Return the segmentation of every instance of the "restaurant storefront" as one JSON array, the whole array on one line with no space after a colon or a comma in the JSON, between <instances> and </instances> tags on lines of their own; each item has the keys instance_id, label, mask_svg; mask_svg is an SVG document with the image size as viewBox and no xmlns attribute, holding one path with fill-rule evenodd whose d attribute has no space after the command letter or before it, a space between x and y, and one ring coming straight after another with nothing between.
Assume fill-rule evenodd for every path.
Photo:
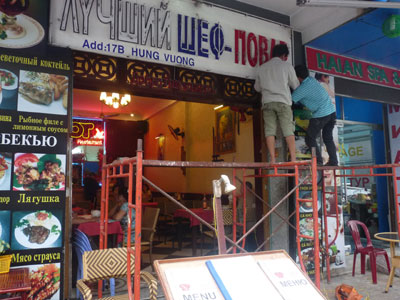
<instances>
[{"instance_id":1,"label":"restaurant storefront","mask_svg":"<svg viewBox=\"0 0 400 300\"><path fill-rule=\"evenodd\" d=\"M12 267L27 266L31 272L51 271L57 279L50 299L63 299L69 294L69 263L71 250L68 240L70 233L70 217L74 188L82 185L85 170L96 173L103 158L108 162L118 158L135 155L137 138L144 138L145 158L152 159L206 161L261 161L262 136L258 96L252 88L256 67L269 59L274 45L284 42L292 46L292 30L288 27L206 4L183 1L145 1L134 3L127 1L109 1L109 6L100 1L65 1L31 2L25 14L32 18L25 17L37 28L36 40L16 46L3 41L0 46L5 48L1 58L1 68L14 75L16 83L12 100L19 105L9 106L8 89L4 87L1 111L2 131L1 152L8 166L6 177L8 184L1 191L1 211L2 240L10 244L10 251L13 255ZM97 110L99 118L90 113L74 115L75 108L80 105L76 95L81 95L81 91L100 94L101 92L127 94L145 101L150 98L169 102L163 109L148 117L131 121L135 124L121 134L126 126L120 121L101 117L102 110ZM179 192L204 195L212 193L211 180L220 175L218 171L207 173L202 170L158 170L154 168L145 174L170 193ZM43 172L41 158L53 157L61 172L62 181L50 187L40 186L31 187L18 181L17 168L26 164ZM43 214L58 220L44 243L24 242L21 224L30 218L41 218ZM47 104L28 99L21 93L22 81L32 85L49 84L49 101L58 107L49 108ZM82 123L91 123L101 132L87 135L88 130L82 130ZM19 164L18 158L29 155L26 162ZM29 136L18 137L24 129ZM225 107L218 110L213 109L222 103ZM164 144L160 144L159 136L164 136ZM104 106L100 101L92 106ZM36 293L32 299L42 299ZM50 22L49 35L46 27ZM43 17L49 15L50 21Z\"/></svg>"}]
</instances>

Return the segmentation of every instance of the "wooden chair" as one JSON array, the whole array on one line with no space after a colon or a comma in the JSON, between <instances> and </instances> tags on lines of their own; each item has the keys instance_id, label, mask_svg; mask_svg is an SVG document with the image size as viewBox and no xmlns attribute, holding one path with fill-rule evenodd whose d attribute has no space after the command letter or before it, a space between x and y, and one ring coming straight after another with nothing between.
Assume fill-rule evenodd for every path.
<instances>
[{"instance_id":1,"label":"wooden chair","mask_svg":"<svg viewBox=\"0 0 400 300\"><path fill-rule=\"evenodd\" d=\"M86 251L83 255L82 259L83 263L83 278L77 281L77 286L82 295L85 300L92 300L93 298L92 292L87 284L98 282L100 280L112 278L126 278L127 274L127 248L111 248L107 249L90 251ZM145 271L140 271L140 277L147 283L149 290L149 298L152 300L156 300L158 291L157 282L155 278L149 273ZM114 299L116 300L129 299L128 294L122 295L100 298L102 300L110 300ZM132 254L131 259L131 274L134 274L134 257Z\"/></svg>"},{"instance_id":2,"label":"wooden chair","mask_svg":"<svg viewBox=\"0 0 400 300\"><path fill-rule=\"evenodd\" d=\"M159 241L162 234L164 237L164 244L168 243L167 242L167 236L172 237L172 248L174 248L175 242L178 238L178 230L179 222L174 218L174 214L175 210L179 208L179 207L167 198L163 198L161 204L162 209L161 214L161 222L159 222L158 230L157 230L159 237ZM188 227L190 223L188 220L182 219L184 220L180 220L182 226Z\"/></svg>"},{"instance_id":3,"label":"wooden chair","mask_svg":"<svg viewBox=\"0 0 400 300\"><path fill-rule=\"evenodd\" d=\"M160 211L160 209L158 208L150 207L146 207L143 215L142 224L142 229L141 246L149 246L149 255L150 263L153 269L153 266L152 261L153 263L152 254L152 250L154 235L156 231L157 223ZM124 247L126 247L126 241L124 241ZM132 240L132 245L134 245L134 240Z\"/></svg>"}]
</instances>

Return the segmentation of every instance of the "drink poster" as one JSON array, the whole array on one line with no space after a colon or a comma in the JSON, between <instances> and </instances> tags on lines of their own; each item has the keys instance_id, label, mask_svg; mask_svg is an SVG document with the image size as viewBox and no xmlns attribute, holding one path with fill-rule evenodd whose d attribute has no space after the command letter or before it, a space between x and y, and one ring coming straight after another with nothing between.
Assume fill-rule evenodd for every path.
<instances>
[{"instance_id":1,"label":"drink poster","mask_svg":"<svg viewBox=\"0 0 400 300\"><path fill-rule=\"evenodd\" d=\"M4 254L12 255L11 268L28 267L32 290L28 293L28 300L50 299L55 300L64 299L63 294L65 208L68 164L67 153L68 131L70 125L72 86L72 67L70 51L66 49L47 47L48 1L6 0L0 2L0 10L2 21L0 28L0 240Z\"/></svg>"},{"instance_id":2,"label":"drink poster","mask_svg":"<svg viewBox=\"0 0 400 300\"><path fill-rule=\"evenodd\" d=\"M8 49L12 49L17 52L35 54L41 54L45 53L47 49L48 32L49 0L1 0L0 5L1 22L0 29L0 48Z\"/></svg>"}]
</instances>

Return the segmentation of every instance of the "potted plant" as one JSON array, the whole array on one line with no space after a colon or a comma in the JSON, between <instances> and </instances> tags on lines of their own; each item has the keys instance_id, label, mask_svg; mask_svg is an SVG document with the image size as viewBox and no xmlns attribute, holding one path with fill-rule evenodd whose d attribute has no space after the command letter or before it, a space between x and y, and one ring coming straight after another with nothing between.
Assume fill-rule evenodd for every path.
<instances>
[{"instance_id":1,"label":"potted plant","mask_svg":"<svg viewBox=\"0 0 400 300\"><path fill-rule=\"evenodd\" d=\"M12 255L3 255L4 252L6 252L6 250L10 249L10 247L9 243L5 242L4 240L0 239L0 274L4 273L8 273L9 271Z\"/></svg>"}]
</instances>

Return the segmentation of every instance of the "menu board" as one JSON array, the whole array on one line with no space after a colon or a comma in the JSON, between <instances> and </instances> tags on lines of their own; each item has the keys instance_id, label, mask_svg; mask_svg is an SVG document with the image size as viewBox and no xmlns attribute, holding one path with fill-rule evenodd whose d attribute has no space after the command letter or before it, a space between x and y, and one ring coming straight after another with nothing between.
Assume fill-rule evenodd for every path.
<instances>
[{"instance_id":1,"label":"menu board","mask_svg":"<svg viewBox=\"0 0 400 300\"><path fill-rule=\"evenodd\" d=\"M29 266L32 289L29 294L28 300L54 299L63 299L63 268L65 209L66 194L67 153L68 129L70 125L70 119L72 87L72 68L69 50L56 48L48 48L48 56L33 56L14 51L2 51L0 55L0 82L1 86L0 97L0 238L6 247L6 254L12 254L11 267Z\"/></svg>"},{"instance_id":2,"label":"menu board","mask_svg":"<svg viewBox=\"0 0 400 300\"><path fill-rule=\"evenodd\" d=\"M334 189L334 170L318 171L318 222L320 245L322 245L321 240L321 225L323 213L322 206L322 183L321 176L324 176L324 181L327 198L326 205L328 242L331 244L329 249L330 259L330 268L345 267L345 252L343 222L343 216L341 204L339 203L337 211L335 206L334 197L332 193ZM311 152L305 142L305 138L306 134L312 114L308 109L294 109L294 117L296 125L295 135L296 149L296 157L298 160L311 159ZM303 202L300 206L300 218L299 222L300 226L300 233L309 236L313 236L313 215L312 217L313 207L311 202ZM302 238L300 242L301 250L301 256L307 272L311 276L315 275L314 256L314 241L309 239ZM306 176L310 176L299 189L299 196L303 199L311 199L312 186L310 171L301 171L301 178L305 178ZM334 78L330 76L327 82L320 82L323 87L327 90L333 104L335 104L334 85ZM329 157L322 140L317 140L321 145L321 153L324 163L328 162ZM335 144L338 145L338 134L337 127L335 127L333 133ZM310 76L318 78L314 72L310 72ZM296 260L299 261L299 256Z\"/></svg>"},{"instance_id":3,"label":"menu board","mask_svg":"<svg viewBox=\"0 0 400 300\"><path fill-rule=\"evenodd\" d=\"M311 202L301 202L299 209L299 218L300 216L299 224L300 234L312 237L314 236L313 206ZM305 238L301 238L300 243L301 253L301 257L304 265L307 272L312 278L315 273L314 256L314 240L307 239ZM301 171L301 181L305 176L310 176L299 188L299 198L312 200L312 186L311 177L310 171ZM320 246L322 246L321 235L322 209L322 185L318 184L318 229L318 233L320 242ZM321 183L320 177L322 172L318 172L317 182ZM299 260L299 257L296 258Z\"/></svg>"}]
</instances>

